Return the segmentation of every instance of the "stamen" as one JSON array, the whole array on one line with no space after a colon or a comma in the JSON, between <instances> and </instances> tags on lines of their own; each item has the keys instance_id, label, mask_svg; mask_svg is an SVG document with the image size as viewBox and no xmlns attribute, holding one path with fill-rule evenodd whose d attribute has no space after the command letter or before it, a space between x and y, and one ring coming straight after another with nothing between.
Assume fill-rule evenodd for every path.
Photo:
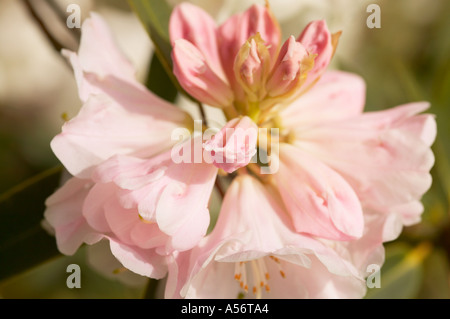
<instances>
[{"instance_id":1,"label":"stamen","mask_svg":"<svg viewBox=\"0 0 450 319\"><path fill-rule=\"evenodd\" d=\"M116 275L124 272L127 271L127 268L123 267L118 267L120 268L117 268L113 270L113 274L115 274Z\"/></svg>"},{"instance_id":2,"label":"stamen","mask_svg":"<svg viewBox=\"0 0 450 319\"><path fill-rule=\"evenodd\" d=\"M238 281L240 286L246 293L248 292L247 275L247 263L250 267L252 282L252 291L256 298L262 298L262 291L268 292L272 291L267 281L270 280L270 275L266 263L266 257L258 259L249 261L250 262L243 261L235 263L235 271L234 278ZM277 266L279 272L282 278L286 278L286 274L282 268L282 265L279 258L272 256L268 256Z\"/></svg>"},{"instance_id":3,"label":"stamen","mask_svg":"<svg viewBox=\"0 0 450 319\"><path fill-rule=\"evenodd\" d=\"M254 260L252 260L251 263L253 274L253 281L254 285L253 292L256 296L257 298L261 298L261 294L260 287L258 287L258 283L261 281L260 270L258 266L258 263Z\"/></svg>"},{"instance_id":4,"label":"stamen","mask_svg":"<svg viewBox=\"0 0 450 319\"><path fill-rule=\"evenodd\" d=\"M235 273L234 277L237 281L241 281L240 280L242 276L240 266L240 264L236 263L235 264Z\"/></svg>"}]
</instances>

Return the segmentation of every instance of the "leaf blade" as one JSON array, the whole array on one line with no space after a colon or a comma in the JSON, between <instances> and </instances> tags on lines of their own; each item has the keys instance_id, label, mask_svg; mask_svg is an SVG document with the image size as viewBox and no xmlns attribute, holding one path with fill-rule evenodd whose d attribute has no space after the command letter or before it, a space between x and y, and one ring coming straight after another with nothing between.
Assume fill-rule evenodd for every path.
<instances>
[{"instance_id":1,"label":"leaf blade","mask_svg":"<svg viewBox=\"0 0 450 319\"><path fill-rule=\"evenodd\" d=\"M0 272L0 280L17 274L24 271L60 254L57 248L55 239L45 231L41 224L45 207L45 199L59 186L62 167L59 166L44 172L26 181L0 196L0 259L1 263Z\"/></svg>"}]
</instances>

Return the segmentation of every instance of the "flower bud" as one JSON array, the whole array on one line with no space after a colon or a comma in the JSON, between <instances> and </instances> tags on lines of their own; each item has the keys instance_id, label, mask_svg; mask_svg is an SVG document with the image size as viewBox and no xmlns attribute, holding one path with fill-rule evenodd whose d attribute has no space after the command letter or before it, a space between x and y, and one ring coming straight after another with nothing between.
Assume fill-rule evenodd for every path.
<instances>
[{"instance_id":1,"label":"flower bud","mask_svg":"<svg viewBox=\"0 0 450 319\"><path fill-rule=\"evenodd\" d=\"M278 58L273 67L272 72L266 86L267 91L269 96L274 97L293 92L302 82L306 77L308 71L313 67L314 61L312 57L301 43L297 42L292 35L284 44L280 51Z\"/></svg>"},{"instance_id":2,"label":"flower bud","mask_svg":"<svg viewBox=\"0 0 450 319\"><path fill-rule=\"evenodd\" d=\"M246 93L249 101L254 102L261 100L266 93L265 90L265 84L268 74L270 71L270 56L269 51L264 41L259 34L249 38L241 48L235 60L234 69L236 79Z\"/></svg>"},{"instance_id":3,"label":"flower bud","mask_svg":"<svg viewBox=\"0 0 450 319\"><path fill-rule=\"evenodd\" d=\"M206 104L217 107L226 107L232 104L233 94L227 82L226 84L211 68L202 54L191 42L181 39L175 41L172 55L174 66L174 73L182 87L193 97Z\"/></svg>"},{"instance_id":4,"label":"flower bud","mask_svg":"<svg viewBox=\"0 0 450 319\"><path fill-rule=\"evenodd\" d=\"M203 145L204 150L209 154L209 159L215 166L224 170L229 173L247 165L256 152L256 147L258 132L258 127L249 117L245 116L245 117L233 119L225 125L222 129Z\"/></svg>"}]
</instances>

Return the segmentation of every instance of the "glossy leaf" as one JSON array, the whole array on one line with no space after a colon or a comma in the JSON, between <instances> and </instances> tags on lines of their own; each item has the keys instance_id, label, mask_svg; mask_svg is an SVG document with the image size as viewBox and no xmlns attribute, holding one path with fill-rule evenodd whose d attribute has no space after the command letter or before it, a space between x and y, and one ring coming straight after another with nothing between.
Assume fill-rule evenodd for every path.
<instances>
[{"instance_id":1,"label":"glossy leaf","mask_svg":"<svg viewBox=\"0 0 450 319\"><path fill-rule=\"evenodd\" d=\"M170 102L174 102L176 98L178 92L172 81L170 79L160 61L154 53L151 60L149 72L147 77L146 84L147 88L160 97Z\"/></svg>"},{"instance_id":2,"label":"glossy leaf","mask_svg":"<svg viewBox=\"0 0 450 319\"><path fill-rule=\"evenodd\" d=\"M172 72L171 48L168 27L169 20L171 12L171 8L165 0L128 0L131 7L142 23L153 42L155 47L155 53L159 59L163 67L173 82L177 82Z\"/></svg>"},{"instance_id":3,"label":"glossy leaf","mask_svg":"<svg viewBox=\"0 0 450 319\"><path fill-rule=\"evenodd\" d=\"M0 196L0 259L1 263L0 272L0 280L24 271L60 254L57 249L55 238L48 234L41 225L45 208L45 199L52 194L59 185L60 182L61 166L44 172L35 177L28 180Z\"/></svg>"},{"instance_id":4,"label":"glossy leaf","mask_svg":"<svg viewBox=\"0 0 450 319\"><path fill-rule=\"evenodd\" d=\"M174 87L180 92L193 101L196 102L180 85L173 73L172 69L173 65L171 55L172 47L170 43L170 39L168 27L170 16L172 9L165 0L128 0L129 3L132 9L138 17L149 35L154 45L155 56L159 59L161 65L166 72Z\"/></svg>"}]
</instances>

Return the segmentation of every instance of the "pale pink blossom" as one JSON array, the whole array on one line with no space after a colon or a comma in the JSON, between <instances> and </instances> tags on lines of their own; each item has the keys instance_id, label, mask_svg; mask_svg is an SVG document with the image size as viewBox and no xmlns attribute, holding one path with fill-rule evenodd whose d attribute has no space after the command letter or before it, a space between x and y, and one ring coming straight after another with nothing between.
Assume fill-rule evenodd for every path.
<instances>
[{"instance_id":1,"label":"pale pink blossom","mask_svg":"<svg viewBox=\"0 0 450 319\"><path fill-rule=\"evenodd\" d=\"M205 236L210 223L209 202L219 168L203 160L195 161L195 152L190 153L185 162L177 163L172 158L176 140L172 140L172 130L184 127L190 129L192 124L190 116L169 103L163 101L147 90L134 78L131 66L115 45L106 25L100 17L94 14L84 23L81 45L78 54L67 51L63 52L72 62L80 91L80 97L84 104L78 115L63 125L62 132L55 137L51 144L53 151L74 177L67 182L47 200L46 219L54 229L60 251L66 254L73 254L83 243L92 244L103 238L109 240L112 254L127 268L141 275L156 278L164 277L166 269L166 255L191 249ZM209 141L210 153L224 150L225 160L223 168L234 170L247 164L255 151L256 137L256 125L248 118L230 121L223 130L231 128L235 133L228 137L222 132ZM202 136L198 144L196 138L189 138L177 146L202 147ZM242 130L244 135L236 134Z\"/></svg>"},{"instance_id":2,"label":"pale pink blossom","mask_svg":"<svg viewBox=\"0 0 450 319\"><path fill-rule=\"evenodd\" d=\"M330 34L324 21L316 21L309 24L298 38L290 36L280 49L281 41L280 29L277 22L268 6L253 5L243 13L232 16L221 25L217 27L214 21L205 11L191 4L183 3L175 7L170 22L170 33L173 49L174 73L185 90L201 102L226 109L233 104L243 109L252 107L251 103L261 103L261 108L272 106L291 95L300 93L299 87L304 84L304 88L312 85L328 66L339 36ZM201 37L199 32L203 32L207 37Z\"/></svg>"},{"instance_id":3,"label":"pale pink blossom","mask_svg":"<svg viewBox=\"0 0 450 319\"><path fill-rule=\"evenodd\" d=\"M251 37L259 33L267 48L270 56L274 57L280 45L281 33L278 25L271 12L265 7L254 5L243 13L234 15L221 25L216 27L215 21L203 9L188 3L182 3L174 8L170 21L169 29L171 40L173 44L174 72L184 89L194 97L205 103L222 108L230 106L234 100L243 100L244 92L237 79L234 71L235 59L243 44ZM226 93L226 104L218 100L212 103L208 98L211 93L198 94L210 87L216 88L219 95ZM187 46L196 51L195 58L184 50ZM200 64L195 62L198 58L202 56L202 72L198 72ZM203 34L208 35L203 38Z\"/></svg>"},{"instance_id":4,"label":"pale pink blossom","mask_svg":"<svg viewBox=\"0 0 450 319\"><path fill-rule=\"evenodd\" d=\"M86 178L90 176L91 168L112 156L118 154L126 154L146 157L158 154L176 143L170 139L172 130L178 127L192 127L192 120L188 114L152 94L140 83L134 78L134 69L115 44L107 26L99 16L93 13L91 17L83 24L82 29L83 34L78 54L66 50L62 52L71 61L77 81L81 100L85 102L78 115L63 125L62 132L55 137L51 143L52 150L69 171L73 175Z\"/></svg>"},{"instance_id":5,"label":"pale pink blossom","mask_svg":"<svg viewBox=\"0 0 450 319\"><path fill-rule=\"evenodd\" d=\"M340 33L330 34L325 21L312 21L297 38L290 36L279 51L272 48L280 46L280 38L274 37L278 29L276 21L268 22L263 16L273 20L269 8L254 6L243 14L231 17L218 28L202 10L189 5L181 5L174 10L171 22L171 38L175 46L173 54L177 55L176 42L187 41L206 57L211 49L217 58L208 62L211 70L219 70L216 75L221 78L221 89L228 92L227 84L234 94L230 113L228 104L212 104L223 108L229 121L235 113L248 116L261 128L279 128L279 135L266 137L278 142L276 149L272 147L262 150L273 155L270 178L259 174L258 166L248 166L268 188L290 222L290 231L277 229L276 223L267 216L249 192L234 197L229 194L240 188L234 183L228 191L215 230L193 251L178 254L169 265L169 294L178 297L225 296L213 289L225 285L226 296L232 296L240 290L223 279L223 272L232 272L230 263L252 260L254 278L260 277L264 262L249 253L234 259L222 256L219 252L232 250L242 242L242 250L251 251L258 239L270 237L274 244L281 234L294 234L316 239L336 254L338 261L355 267L359 279L364 278L367 265L371 263L383 264L384 258L383 243L397 238L404 226L419 222L423 208L419 201L431 184L430 170L434 161L430 147L436 136L436 125L432 115L420 113L428 109L428 104L423 102L413 103L378 112L363 113L365 101L365 83L360 77L345 72L325 71L334 53ZM231 211L237 211L242 218L248 210L259 214L251 219L264 233L264 237L242 240L238 221ZM213 43L217 43L218 49L213 46L207 48L192 36L200 18L208 21ZM180 82L184 87L195 86L194 79L181 78ZM272 255L273 251L258 248L261 256ZM175 62L173 70L179 69L178 63L188 64L188 60ZM256 284L256 297L265 296ZM193 96L203 102L208 103L201 94ZM230 226L225 227L224 218L230 218ZM189 12L195 12L196 19L190 19ZM253 27L236 30L243 25ZM178 15L183 15L183 21L179 22ZM260 231L252 228L248 233ZM300 276L302 269L294 271ZM325 275L329 283L334 281ZM244 198L252 204L244 203Z\"/></svg>"},{"instance_id":6,"label":"pale pink blossom","mask_svg":"<svg viewBox=\"0 0 450 319\"><path fill-rule=\"evenodd\" d=\"M230 121L216 134L211 139L204 143L203 147L209 154L214 165L222 169L228 173L231 173L241 167L245 167L256 153L256 146L258 135L258 126L248 117L246 116L242 118L237 118Z\"/></svg>"},{"instance_id":7,"label":"pale pink blossom","mask_svg":"<svg viewBox=\"0 0 450 319\"><path fill-rule=\"evenodd\" d=\"M232 183L225 196L219 218L213 232L191 251L178 254L169 265L169 274L165 297L176 298L237 298L241 293L246 298L361 298L365 292L365 283L354 266L343 259L333 250L314 237L297 233L278 198L266 187L256 179L248 175L237 176Z\"/></svg>"},{"instance_id":8,"label":"pale pink blossom","mask_svg":"<svg viewBox=\"0 0 450 319\"><path fill-rule=\"evenodd\" d=\"M429 108L426 102L417 102L382 111L363 113L365 101L365 83L359 76L339 71L325 71L336 49L339 33L331 34L324 21L312 21L297 38L290 36L282 46L280 29L269 8L256 5L217 26L212 18L201 9L190 4L182 4L174 8L169 25L175 76L186 91L200 101L223 109L228 123L208 141L192 136L177 144L171 139L174 128L192 129L192 120L187 114L156 97L135 80L133 68L118 51L102 19L94 14L83 27L83 39L79 53L65 52L74 68L84 106L78 115L64 125L63 130L52 142L52 149L74 177L47 200L46 218L55 229L58 245L63 252L71 254L83 243L92 244L103 238L109 240L111 252L127 268L138 274L155 278L168 277L165 295L171 298L236 298L241 291L247 297L298 298L359 298L365 294L365 269L369 263L382 264L384 259L383 243L398 237L404 225L417 223L423 210L420 200L431 184L430 170L434 162L431 146L437 133L433 115L419 114ZM219 169L232 180L225 194L218 220L211 233L207 235L210 219L208 206ZM271 158L270 165L250 159L261 154ZM182 162L173 161L177 152L182 154ZM255 133L260 128L266 130L265 136ZM200 161L195 157L200 144ZM264 167L271 175L262 173Z\"/></svg>"},{"instance_id":9,"label":"pale pink blossom","mask_svg":"<svg viewBox=\"0 0 450 319\"><path fill-rule=\"evenodd\" d=\"M134 78L134 70L115 44L107 26L99 15L93 14L83 25L81 45L78 53L63 51L73 65L83 105L79 114L63 125L62 132L52 140L51 145L55 154L74 177L68 181L53 195L47 200L46 219L54 229L60 251L66 254L73 254L82 243L92 244L104 238L109 240L112 253L125 267L141 275L161 279L166 273L165 255L174 251L190 249L204 236L209 225L208 205L217 170L215 166L204 163L187 163L175 164L171 159L171 147L176 143L171 136L173 129L182 127L192 128L192 120L188 114L155 96Z\"/></svg>"},{"instance_id":10,"label":"pale pink blossom","mask_svg":"<svg viewBox=\"0 0 450 319\"><path fill-rule=\"evenodd\" d=\"M419 200L432 184L430 170L434 163L434 158L431 147L436 135L436 122L431 114L419 114L428 108L429 104L425 102L412 103L381 111L363 113L365 94L364 81L356 75L338 71L329 71L308 91L278 114L278 122L284 132L289 138L289 145L280 145L280 170L274 174L274 178L297 230L312 232L300 216L309 203L317 205L321 202L328 205L331 226L341 229L339 225L347 227L346 235L355 230L360 235L358 240L343 240L337 236L333 239L341 240L332 244L341 251L346 251L345 255L362 270L370 263L382 264L384 257L382 243L397 239L403 227L419 222L423 207ZM314 187L305 192L298 191L299 185L295 188L286 187L293 175L303 176L313 175L323 185L331 185L322 189ZM326 198L332 199L347 205L353 202L353 206L346 206L346 214L340 214L337 225L334 219L332 211L337 212L340 205L331 206ZM325 178L328 171L339 178L343 184L338 186L330 176ZM332 239L333 231L322 232L321 237ZM349 213L360 211L362 207L363 223L359 212L351 218ZM311 163L316 162L305 171L302 163ZM348 200L351 198L356 199L360 204ZM314 211L320 212L326 205ZM320 227L324 227L328 224L322 222ZM308 196L301 201L302 196ZM315 221L319 221L317 214Z\"/></svg>"}]
</instances>

